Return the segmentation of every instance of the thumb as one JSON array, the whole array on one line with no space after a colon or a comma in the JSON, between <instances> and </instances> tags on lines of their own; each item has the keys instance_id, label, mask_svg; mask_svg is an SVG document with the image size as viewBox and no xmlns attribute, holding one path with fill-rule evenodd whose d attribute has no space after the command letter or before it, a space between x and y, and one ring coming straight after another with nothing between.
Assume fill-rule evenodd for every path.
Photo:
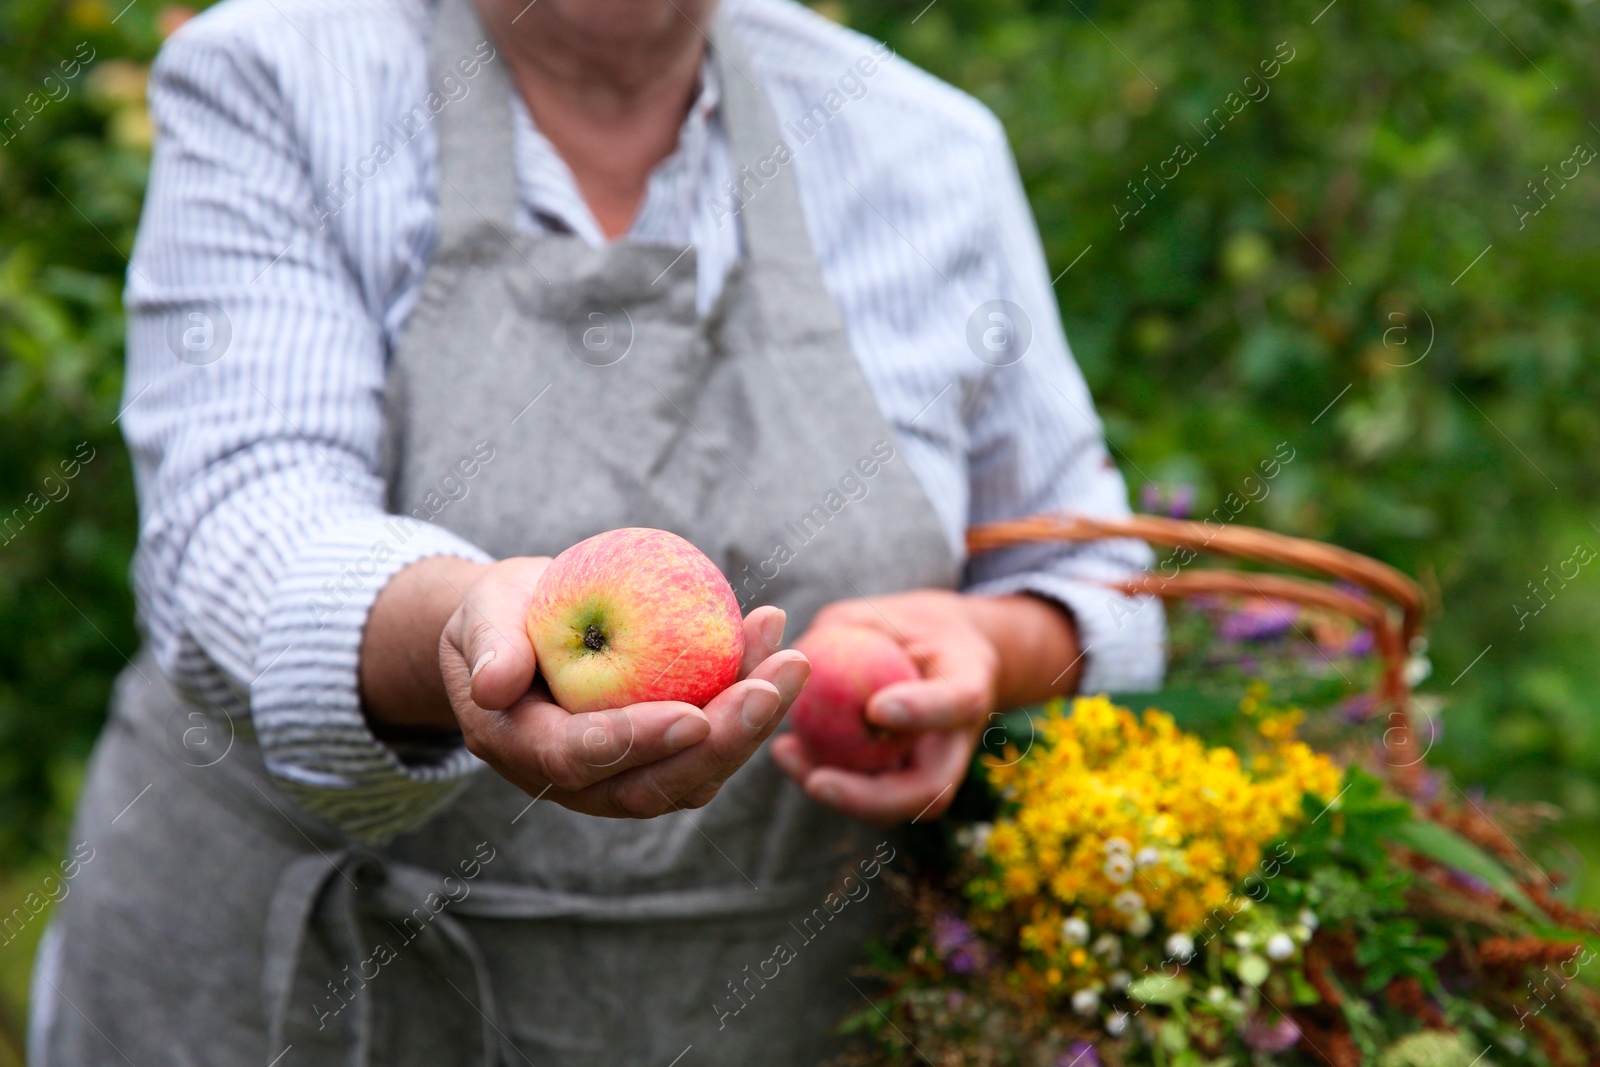
<instances>
[{"instance_id":1,"label":"thumb","mask_svg":"<svg viewBox=\"0 0 1600 1067\"><path fill-rule=\"evenodd\" d=\"M462 602L445 632L444 640L455 653L441 656L442 665L476 705L486 709L505 709L528 692L534 681L537 662L527 628L526 617L537 575L543 571L544 560L505 560L484 574L463 596Z\"/></svg>"},{"instance_id":2,"label":"thumb","mask_svg":"<svg viewBox=\"0 0 1600 1067\"><path fill-rule=\"evenodd\" d=\"M993 705L996 667L992 650L973 647L962 649L935 649L923 661L923 679L895 683L875 693L868 702L866 714L869 721L886 729L909 731L938 731L964 729L981 720Z\"/></svg>"}]
</instances>

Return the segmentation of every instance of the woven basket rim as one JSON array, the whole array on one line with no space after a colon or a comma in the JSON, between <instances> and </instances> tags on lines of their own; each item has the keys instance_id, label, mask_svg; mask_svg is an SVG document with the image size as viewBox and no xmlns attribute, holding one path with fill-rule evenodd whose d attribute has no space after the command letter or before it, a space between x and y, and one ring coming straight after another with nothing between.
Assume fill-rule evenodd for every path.
<instances>
[{"instance_id":1,"label":"woven basket rim","mask_svg":"<svg viewBox=\"0 0 1600 1067\"><path fill-rule=\"evenodd\" d=\"M1318 576L1321 580L1272 573L1180 566L1171 574L1149 571L1108 585L1121 591L1173 600L1216 594L1285 601L1322 608L1350 617L1371 629L1382 666L1377 695L1387 707L1392 724L1383 737L1397 778L1403 783L1414 779L1421 760L1412 725L1408 661L1421 640L1427 601L1420 584L1390 565L1340 546L1238 524L1225 525L1141 514L1114 517L1051 512L973 526L966 533L967 550L974 555L1033 543L1060 542L1075 543L1130 538L1189 552L1191 558L1202 553L1290 568ZM1337 587L1341 581L1362 590L1365 596Z\"/></svg>"}]
</instances>

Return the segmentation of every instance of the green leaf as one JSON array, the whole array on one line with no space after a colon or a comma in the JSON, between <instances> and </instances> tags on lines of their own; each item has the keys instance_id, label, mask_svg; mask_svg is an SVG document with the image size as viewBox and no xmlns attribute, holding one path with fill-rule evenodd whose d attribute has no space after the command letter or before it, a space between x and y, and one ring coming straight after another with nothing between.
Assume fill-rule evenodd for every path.
<instances>
[{"instance_id":1,"label":"green leaf","mask_svg":"<svg viewBox=\"0 0 1600 1067\"><path fill-rule=\"evenodd\" d=\"M1166 1050L1175 1053L1183 1053L1189 1049L1189 1036L1184 1026L1176 1020L1168 1020L1161 1025L1158 1032L1158 1039ZM1180 1057L1174 1061L1175 1065L1181 1064L1185 1061Z\"/></svg>"},{"instance_id":2,"label":"green leaf","mask_svg":"<svg viewBox=\"0 0 1600 1067\"><path fill-rule=\"evenodd\" d=\"M1495 892L1515 906L1535 922L1545 923L1548 917L1539 909L1520 887L1513 876L1499 862L1464 837L1435 822L1414 819L1391 829L1388 836L1396 842L1485 883Z\"/></svg>"},{"instance_id":3,"label":"green leaf","mask_svg":"<svg viewBox=\"0 0 1600 1067\"><path fill-rule=\"evenodd\" d=\"M864 1032L874 1034L885 1025L885 1018L874 1006L854 1012L848 1016L838 1025L837 1032L842 1035L846 1035Z\"/></svg>"},{"instance_id":4,"label":"green leaf","mask_svg":"<svg viewBox=\"0 0 1600 1067\"><path fill-rule=\"evenodd\" d=\"M1293 868L1305 872L1331 862L1353 866L1364 871L1378 870L1390 865L1384 838L1389 831L1411 819L1410 804L1392 794L1381 780L1357 767L1346 769L1343 789L1329 801L1307 795L1302 803L1306 824L1292 839L1296 857Z\"/></svg>"},{"instance_id":5,"label":"green leaf","mask_svg":"<svg viewBox=\"0 0 1600 1067\"><path fill-rule=\"evenodd\" d=\"M1128 992L1131 997L1147 1004L1172 1004L1181 1000L1190 991L1191 983L1187 978L1174 978L1162 975L1152 975L1137 980L1130 985Z\"/></svg>"},{"instance_id":6,"label":"green leaf","mask_svg":"<svg viewBox=\"0 0 1600 1067\"><path fill-rule=\"evenodd\" d=\"M1367 970L1361 986L1368 993L1378 992L1396 978L1416 977L1430 990L1438 985L1434 965L1449 945L1443 938L1421 934L1415 921L1408 919L1395 919L1372 927L1356 946L1356 961Z\"/></svg>"},{"instance_id":7,"label":"green leaf","mask_svg":"<svg viewBox=\"0 0 1600 1067\"><path fill-rule=\"evenodd\" d=\"M1304 976L1300 969L1289 971L1288 978L1292 990L1293 998L1292 1002L1298 1006L1303 1006L1322 1002L1320 995Z\"/></svg>"}]
</instances>

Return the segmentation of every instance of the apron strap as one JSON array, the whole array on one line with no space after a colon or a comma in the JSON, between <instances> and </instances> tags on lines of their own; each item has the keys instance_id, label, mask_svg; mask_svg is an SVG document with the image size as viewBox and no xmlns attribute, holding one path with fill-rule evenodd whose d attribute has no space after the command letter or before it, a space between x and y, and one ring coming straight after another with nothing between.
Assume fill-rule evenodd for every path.
<instances>
[{"instance_id":1,"label":"apron strap","mask_svg":"<svg viewBox=\"0 0 1600 1067\"><path fill-rule=\"evenodd\" d=\"M434 30L429 43L429 108L438 100L438 242L435 259L447 259L470 248L486 235L495 242L509 240L515 226L516 186L509 104L512 88L505 58L493 45L470 0L439 0ZM459 64L488 55L473 78L466 78ZM466 93L453 101L443 88L452 85Z\"/></svg>"},{"instance_id":2,"label":"apron strap","mask_svg":"<svg viewBox=\"0 0 1600 1067\"><path fill-rule=\"evenodd\" d=\"M817 269L796 186L791 171L793 154L805 148L786 144L753 63L725 15L718 14L707 36L720 93L720 116L728 142L735 183L741 195L734 205L747 255L753 259L782 265L786 274L795 268Z\"/></svg>"},{"instance_id":3,"label":"apron strap","mask_svg":"<svg viewBox=\"0 0 1600 1067\"><path fill-rule=\"evenodd\" d=\"M836 302L826 288L804 215L793 170L796 158L808 151L802 132L790 125L793 143L784 136L753 63L724 14L711 27L710 42L721 93L721 117L728 141L739 199L734 205L754 294L774 336L805 340L834 337L848 350L845 326ZM857 373L847 385L850 392L867 385ZM810 384L796 381L795 388L808 389ZM829 136L824 128L811 137ZM832 382L833 390L845 383Z\"/></svg>"},{"instance_id":4,"label":"apron strap","mask_svg":"<svg viewBox=\"0 0 1600 1067\"><path fill-rule=\"evenodd\" d=\"M306 938L320 914L337 930L340 950L359 976L363 952L360 918L363 911L376 912L379 918L399 919L410 915L393 891L388 891L390 869L377 854L351 847L330 854L309 853L290 863L281 875L270 902L265 941L262 984L271 1050L286 1047L290 1002L297 989L311 985L299 981ZM441 909L419 936L437 935L467 962L474 975L477 1002L473 1006L481 1018L482 1067L501 1067L506 1061L507 1039L499 1019L490 971L478 946L465 926ZM365 984L353 995L356 1002L355 1048L350 1062L357 1067L369 1067L372 1061L373 1019L371 995ZM430 881L437 886L442 881L412 867L406 882Z\"/></svg>"},{"instance_id":5,"label":"apron strap","mask_svg":"<svg viewBox=\"0 0 1600 1067\"><path fill-rule=\"evenodd\" d=\"M279 1050L285 1045L285 1024L301 949L317 903L329 875L338 869L338 860L313 853L301 857L286 866L270 901L265 936L262 989L268 1025L269 1049Z\"/></svg>"}]
</instances>

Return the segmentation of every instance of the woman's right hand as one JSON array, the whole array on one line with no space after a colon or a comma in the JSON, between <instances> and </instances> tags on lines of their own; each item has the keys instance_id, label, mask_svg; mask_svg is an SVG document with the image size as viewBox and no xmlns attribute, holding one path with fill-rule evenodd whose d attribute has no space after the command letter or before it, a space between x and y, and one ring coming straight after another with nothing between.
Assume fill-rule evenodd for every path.
<instances>
[{"instance_id":1,"label":"woman's right hand","mask_svg":"<svg viewBox=\"0 0 1600 1067\"><path fill-rule=\"evenodd\" d=\"M777 727L810 672L803 654L782 650L784 612L772 607L757 608L745 618L746 653L738 681L701 708L675 701L642 703L609 711L573 715L556 705L536 672L537 662L525 623L535 585L550 561L544 556L507 559L481 568L445 625L438 646L438 663L452 708L468 750L526 793L593 816L648 819L674 810L702 807Z\"/></svg>"}]
</instances>

